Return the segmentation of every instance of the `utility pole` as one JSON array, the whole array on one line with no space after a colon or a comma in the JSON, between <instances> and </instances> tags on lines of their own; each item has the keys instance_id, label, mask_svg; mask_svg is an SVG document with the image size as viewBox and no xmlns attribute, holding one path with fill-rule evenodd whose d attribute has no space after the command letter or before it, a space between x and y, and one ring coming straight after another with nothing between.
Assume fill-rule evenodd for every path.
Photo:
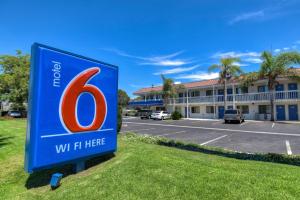
<instances>
[{"instance_id":1,"label":"utility pole","mask_svg":"<svg viewBox=\"0 0 300 200\"><path fill-rule=\"evenodd\" d=\"M186 91L186 114L187 116L185 117L189 118L189 100L188 97L189 99L188 95L189 97L188 88Z\"/></svg>"},{"instance_id":2,"label":"utility pole","mask_svg":"<svg viewBox=\"0 0 300 200\"><path fill-rule=\"evenodd\" d=\"M215 93L214 84L213 87L213 102L214 116L214 120L216 117L216 112L215 99Z\"/></svg>"},{"instance_id":3,"label":"utility pole","mask_svg":"<svg viewBox=\"0 0 300 200\"><path fill-rule=\"evenodd\" d=\"M233 100L233 109L236 109L235 102L235 94L236 96L235 91L234 85L232 82L232 88L233 92L232 90Z\"/></svg>"}]
</instances>

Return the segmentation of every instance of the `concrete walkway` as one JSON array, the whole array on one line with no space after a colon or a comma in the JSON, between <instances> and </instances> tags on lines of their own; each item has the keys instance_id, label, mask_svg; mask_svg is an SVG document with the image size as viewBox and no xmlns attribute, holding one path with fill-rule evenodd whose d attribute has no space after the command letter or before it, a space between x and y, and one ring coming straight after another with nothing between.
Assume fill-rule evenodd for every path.
<instances>
[{"instance_id":1,"label":"concrete walkway","mask_svg":"<svg viewBox=\"0 0 300 200\"><path fill-rule=\"evenodd\" d=\"M223 119L212 119L196 118L181 118L184 120L200 121L223 121ZM287 121L274 121L274 123L290 124L299 124L300 126L300 121L291 121L285 120ZM270 122L272 121L266 120L247 120L246 118L246 121L255 122Z\"/></svg>"}]
</instances>

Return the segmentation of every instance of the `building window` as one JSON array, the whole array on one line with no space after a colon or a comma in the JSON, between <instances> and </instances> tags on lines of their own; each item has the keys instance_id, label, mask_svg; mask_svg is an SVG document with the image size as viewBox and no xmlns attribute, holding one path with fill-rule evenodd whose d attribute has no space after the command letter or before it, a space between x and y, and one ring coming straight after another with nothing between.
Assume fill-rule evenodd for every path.
<instances>
[{"instance_id":1,"label":"building window","mask_svg":"<svg viewBox=\"0 0 300 200\"><path fill-rule=\"evenodd\" d=\"M213 96L213 90L206 90L206 96Z\"/></svg>"},{"instance_id":2,"label":"building window","mask_svg":"<svg viewBox=\"0 0 300 200\"><path fill-rule=\"evenodd\" d=\"M289 91L293 91L294 89L294 91L298 90L297 83L289 83L288 85L288 89Z\"/></svg>"},{"instance_id":3,"label":"building window","mask_svg":"<svg viewBox=\"0 0 300 200\"><path fill-rule=\"evenodd\" d=\"M259 94L261 92L266 92L266 86L258 86L258 90Z\"/></svg>"},{"instance_id":4,"label":"building window","mask_svg":"<svg viewBox=\"0 0 300 200\"><path fill-rule=\"evenodd\" d=\"M206 106L206 113L210 114L214 113L214 106Z\"/></svg>"},{"instance_id":5,"label":"building window","mask_svg":"<svg viewBox=\"0 0 300 200\"><path fill-rule=\"evenodd\" d=\"M237 110L238 108L242 113L243 114L249 114L249 106L247 105L243 105L241 106L237 106Z\"/></svg>"},{"instance_id":6,"label":"building window","mask_svg":"<svg viewBox=\"0 0 300 200\"><path fill-rule=\"evenodd\" d=\"M248 93L248 87L241 87L241 93L246 94L244 93Z\"/></svg>"},{"instance_id":7,"label":"building window","mask_svg":"<svg viewBox=\"0 0 300 200\"><path fill-rule=\"evenodd\" d=\"M227 94L230 95L234 94L233 93L233 92L232 88L228 88L227 90Z\"/></svg>"},{"instance_id":8,"label":"building window","mask_svg":"<svg viewBox=\"0 0 300 200\"><path fill-rule=\"evenodd\" d=\"M193 106L195 107L191 107L191 113L200 113L200 107L198 106Z\"/></svg>"},{"instance_id":9,"label":"building window","mask_svg":"<svg viewBox=\"0 0 300 200\"><path fill-rule=\"evenodd\" d=\"M269 105L260 105L258 106L259 114L270 114L271 112L271 106Z\"/></svg>"},{"instance_id":10,"label":"building window","mask_svg":"<svg viewBox=\"0 0 300 200\"><path fill-rule=\"evenodd\" d=\"M192 91L191 93L191 97L195 97L200 96L200 92L198 91Z\"/></svg>"},{"instance_id":11,"label":"building window","mask_svg":"<svg viewBox=\"0 0 300 200\"><path fill-rule=\"evenodd\" d=\"M218 95L224 95L224 90L223 89L219 89L218 91Z\"/></svg>"}]
</instances>

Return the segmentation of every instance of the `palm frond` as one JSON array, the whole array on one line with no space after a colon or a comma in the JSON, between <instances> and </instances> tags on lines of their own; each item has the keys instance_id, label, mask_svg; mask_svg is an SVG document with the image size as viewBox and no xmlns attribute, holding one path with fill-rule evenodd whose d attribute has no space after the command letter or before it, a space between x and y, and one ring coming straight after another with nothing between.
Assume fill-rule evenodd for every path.
<instances>
[{"instance_id":1,"label":"palm frond","mask_svg":"<svg viewBox=\"0 0 300 200\"><path fill-rule=\"evenodd\" d=\"M255 82L255 81L259 80L259 73L255 72L251 72L247 74L244 74L241 81L241 86L244 88L249 86Z\"/></svg>"},{"instance_id":2,"label":"palm frond","mask_svg":"<svg viewBox=\"0 0 300 200\"><path fill-rule=\"evenodd\" d=\"M286 69L292 65L295 64L300 64L300 53L298 52L285 52L278 55L275 60L275 66L278 68L282 68Z\"/></svg>"},{"instance_id":3,"label":"palm frond","mask_svg":"<svg viewBox=\"0 0 300 200\"><path fill-rule=\"evenodd\" d=\"M240 58L236 57L229 57L225 58L222 58L221 61L222 65L227 66L233 65L233 64L241 61Z\"/></svg>"},{"instance_id":4,"label":"palm frond","mask_svg":"<svg viewBox=\"0 0 300 200\"><path fill-rule=\"evenodd\" d=\"M228 70L229 73L233 76L237 76L243 73L243 70L239 67L241 66L236 65L232 65Z\"/></svg>"},{"instance_id":5,"label":"palm frond","mask_svg":"<svg viewBox=\"0 0 300 200\"><path fill-rule=\"evenodd\" d=\"M220 69L221 67L221 66L217 64L215 64L211 65L208 69L208 71L213 71L217 69Z\"/></svg>"}]
</instances>

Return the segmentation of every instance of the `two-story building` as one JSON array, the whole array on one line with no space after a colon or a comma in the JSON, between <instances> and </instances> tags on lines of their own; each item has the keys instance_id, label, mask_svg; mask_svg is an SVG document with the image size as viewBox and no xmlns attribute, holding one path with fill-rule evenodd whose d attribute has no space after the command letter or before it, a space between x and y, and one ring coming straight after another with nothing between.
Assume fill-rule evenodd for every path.
<instances>
[{"instance_id":1,"label":"two-story building","mask_svg":"<svg viewBox=\"0 0 300 200\"><path fill-rule=\"evenodd\" d=\"M271 116L271 108L270 101L272 94L274 97L275 120L299 120L300 106L300 83L283 77L277 79L278 82L273 93L268 91L267 80L259 80L249 86L250 87L243 88L238 81L229 81L227 88L227 109L236 108L241 110L244 114L246 119L269 120ZM178 91L178 98L169 99L165 104L160 93L162 90L162 86L143 88L133 93L141 98L141 100L131 101L130 105L144 108L146 107L155 110L162 110L167 109L170 113L177 109L185 118L223 118L224 112L224 86L217 79L207 80L194 82L184 83L184 90Z\"/></svg>"}]
</instances>

